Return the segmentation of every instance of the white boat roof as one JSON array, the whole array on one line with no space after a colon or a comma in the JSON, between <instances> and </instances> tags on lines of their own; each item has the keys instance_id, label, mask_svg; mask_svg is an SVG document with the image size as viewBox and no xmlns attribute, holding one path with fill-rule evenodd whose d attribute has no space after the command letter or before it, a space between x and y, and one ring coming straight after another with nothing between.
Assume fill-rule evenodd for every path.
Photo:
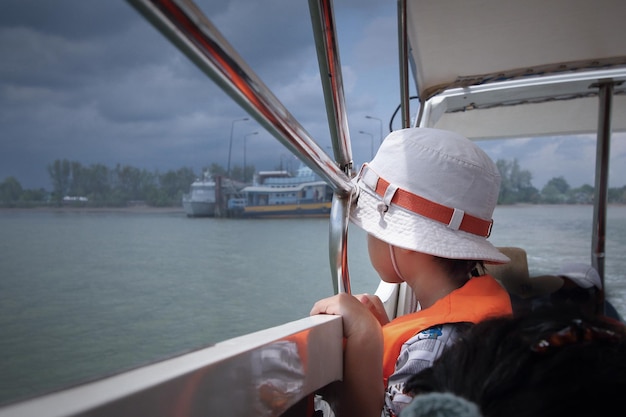
<instances>
[{"instance_id":1,"label":"white boat roof","mask_svg":"<svg viewBox=\"0 0 626 417\"><path fill-rule=\"evenodd\" d=\"M264 181L267 178L286 178L291 177L290 173L288 171L284 170L276 170L272 171L259 171L257 174L258 177L260 182Z\"/></svg>"},{"instance_id":2,"label":"white boat roof","mask_svg":"<svg viewBox=\"0 0 626 417\"><path fill-rule=\"evenodd\" d=\"M240 191L243 193L277 193L292 192L301 190L306 187L319 186L327 186L327 182L321 180L319 181L308 182L281 187L272 186L254 185L245 187Z\"/></svg>"},{"instance_id":3,"label":"white boat roof","mask_svg":"<svg viewBox=\"0 0 626 417\"><path fill-rule=\"evenodd\" d=\"M598 125L598 96L587 97L590 83L559 84L554 87L543 87L544 96L550 96L554 90L560 98L580 96L579 100L553 100L534 105L514 104L516 99L520 102L531 101L542 101L541 94L525 92L521 85L536 74L554 74L555 78L607 69L613 71L602 76L616 80L626 80L626 4L623 0L570 0L562 1L528 0L509 2L498 0L447 0L443 1L407 0L407 11L409 52L419 97L423 100L444 89L455 88L459 103L470 86L484 86L491 82L520 83L519 94L508 91L497 98L497 92L486 95L483 103L466 102L453 113L448 113L440 119L436 127L451 129L463 122L463 134L475 138L495 138L596 132ZM614 131L626 131L626 102L625 85L615 86L612 126ZM476 107L493 107L498 100L510 101L507 106L481 110L468 119L467 110Z\"/></svg>"},{"instance_id":4,"label":"white boat roof","mask_svg":"<svg viewBox=\"0 0 626 417\"><path fill-rule=\"evenodd\" d=\"M198 188L211 187L215 187L216 185L216 183L214 181L210 180L195 180L191 185L192 188Z\"/></svg>"}]
</instances>

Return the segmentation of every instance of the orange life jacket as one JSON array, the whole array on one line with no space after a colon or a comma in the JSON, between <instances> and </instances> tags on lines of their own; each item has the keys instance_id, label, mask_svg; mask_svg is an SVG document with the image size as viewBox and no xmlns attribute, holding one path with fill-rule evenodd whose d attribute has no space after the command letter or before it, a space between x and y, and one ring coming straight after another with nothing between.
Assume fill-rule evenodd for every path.
<instances>
[{"instance_id":1,"label":"orange life jacket","mask_svg":"<svg viewBox=\"0 0 626 417\"><path fill-rule=\"evenodd\" d=\"M396 318L383 327L384 344L383 371L384 382L386 387L389 378L395 370L395 365L403 343L418 333L435 325L450 323L468 322L475 323L490 317L512 315L512 308L508 293L495 279L488 275L473 277L463 286L444 297L428 308Z\"/></svg>"}]
</instances>

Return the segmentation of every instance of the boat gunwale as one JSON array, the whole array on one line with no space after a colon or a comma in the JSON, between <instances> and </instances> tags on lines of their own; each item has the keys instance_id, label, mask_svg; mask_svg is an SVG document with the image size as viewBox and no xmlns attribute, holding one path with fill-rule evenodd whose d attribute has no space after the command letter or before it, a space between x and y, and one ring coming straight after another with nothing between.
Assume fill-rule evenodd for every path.
<instances>
[{"instance_id":1,"label":"boat gunwale","mask_svg":"<svg viewBox=\"0 0 626 417\"><path fill-rule=\"evenodd\" d=\"M150 415L154 417L178 415L196 416L217 414L226 415L279 415L309 395L342 378L342 317L330 315L316 315L226 340L211 346L72 387L1 406L0 417L44 416L54 417L71 416ZM281 350L280 356L287 354L291 363L300 361L304 369L302 376L280 361L262 360L275 348ZM275 396L283 400L277 403L266 401L263 392L273 380L282 377L291 379L289 386L273 386ZM284 341L297 347L295 357L293 349L280 349ZM251 400L233 401L233 392L237 393L236 398ZM221 395L215 395L217 391L222 391Z\"/></svg>"}]
</instances>

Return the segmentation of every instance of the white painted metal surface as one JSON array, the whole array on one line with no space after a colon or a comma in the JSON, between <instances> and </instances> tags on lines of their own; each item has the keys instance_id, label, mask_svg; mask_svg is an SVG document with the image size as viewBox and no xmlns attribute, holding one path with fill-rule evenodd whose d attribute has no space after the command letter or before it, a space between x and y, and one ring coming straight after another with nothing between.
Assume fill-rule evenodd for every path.
<instances>
[{"instance_id":1,"label":"white painted metal surface","mask_svg":"<svg viewBox=\"0 0 626 417\"><path fill-rule=\"evenodd\" d=\"M341 378L343 366L342 357L342 319L336 316L314 316L222 342L210 347L72 388L0 409L0 417L49 416L152 416L277 416L314 391Z\"/></svg>"},{"instance_id":2,"label":"white painted metal surface","mask_svg":"<svg viewBox=\"0 0 626 417\"><path fill-rule=\"evenodd\" d=\"M626 36L626 3L619 0L602 0L591 2L583 0L557 1L527 0L512 2L493 0L452 0L435 2L416 0L407 0L408 40L418 94L423 102L446 90L443 94L432 100L424 110L426 122L422 125L458 131L469 137L478 139L544 136L581 133L596 133L598 126L598 88L593 86L600 80L615 81L612 124L613 131L626 131L626 86L620 83L626 80Z\"/></svg>"}]
</instances>

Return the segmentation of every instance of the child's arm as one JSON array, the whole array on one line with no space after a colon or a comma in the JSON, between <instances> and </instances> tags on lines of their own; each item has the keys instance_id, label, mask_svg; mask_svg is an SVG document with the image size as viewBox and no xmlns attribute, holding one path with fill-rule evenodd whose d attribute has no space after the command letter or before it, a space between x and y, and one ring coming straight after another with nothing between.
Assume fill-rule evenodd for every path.
<instances>
[{"instance_id":1,"label":"child's arm","mask_svg":"<svg viewBox=\"0 0 626 417\"><path fill-rule=\"evenodd\" d=\"M384 390L382 372L383 340L381 327L375 316L356 297L343 293L318 301L312 308L311 315L320 314L332 314L342 316L345 341L344 354L344 378L341 384L340 402L336 411L339 416L379 417L381 413L384 399Z\"/></svg>"}]
</instances>

